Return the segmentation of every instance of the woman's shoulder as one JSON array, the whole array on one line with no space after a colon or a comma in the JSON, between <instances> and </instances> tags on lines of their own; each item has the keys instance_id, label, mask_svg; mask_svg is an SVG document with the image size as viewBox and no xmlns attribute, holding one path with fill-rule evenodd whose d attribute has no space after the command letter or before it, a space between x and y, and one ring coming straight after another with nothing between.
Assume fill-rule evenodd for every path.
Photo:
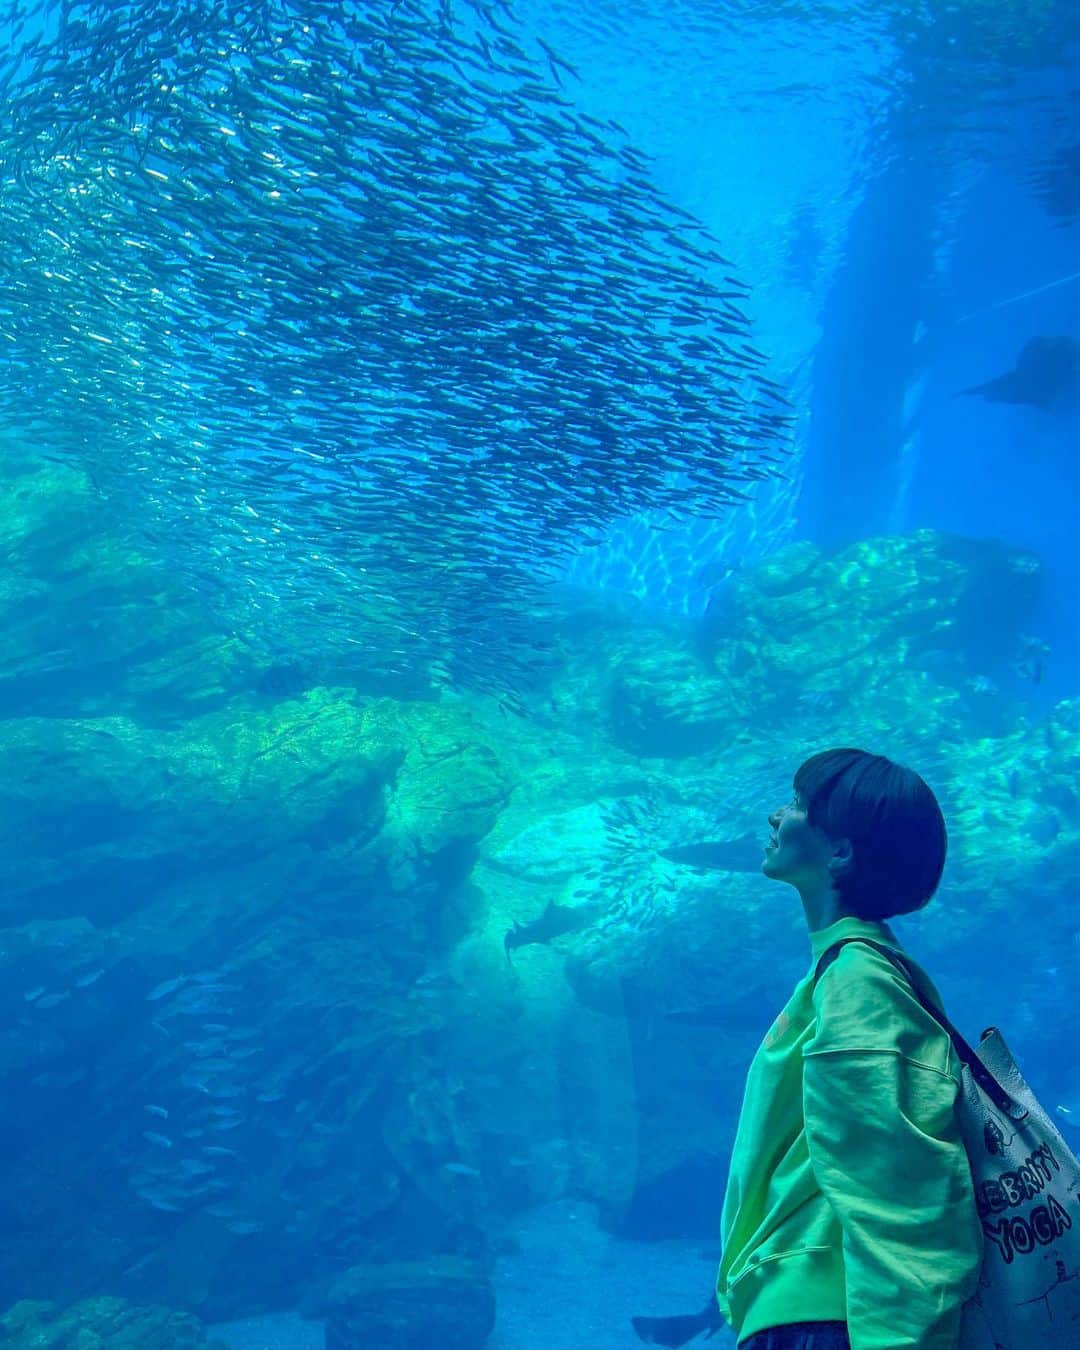
<instances>
[{"instance_id":1,"label":"woman's shoulder","mask_svg":"<svg viewBox=\"0 0 1080 1350\"><path fill-rule=\"evenodd\" d=\"M941 997L928 974L906 952L890 947L901 960L902 966L865 941L853 941L845 945L819 979L813 996L817 1027L814 1049L893 1049L913 1058L928 1057L936 1065L942 1058L942 1039L948 1042L948 1034L934 1016L930 1008L942 1009Z\"/></svg>"}]
</instances>

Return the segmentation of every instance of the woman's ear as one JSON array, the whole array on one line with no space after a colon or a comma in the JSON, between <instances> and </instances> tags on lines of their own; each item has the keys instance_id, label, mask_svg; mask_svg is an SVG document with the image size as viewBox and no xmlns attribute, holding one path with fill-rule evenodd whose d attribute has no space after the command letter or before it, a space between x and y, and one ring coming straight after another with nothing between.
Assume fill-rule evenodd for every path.
<instances>
[{"instance_id":1,"label":"woman's ear","mask_svg":"<svg viewBox=\"0 0 1080 1350\"><path fill-rule=\"evenodd\" d=\"M833 879L850 874L854 865L854 852L850 840L842 839L834 843L828 865L829 872Z\"/></svg>"}]
</instances>

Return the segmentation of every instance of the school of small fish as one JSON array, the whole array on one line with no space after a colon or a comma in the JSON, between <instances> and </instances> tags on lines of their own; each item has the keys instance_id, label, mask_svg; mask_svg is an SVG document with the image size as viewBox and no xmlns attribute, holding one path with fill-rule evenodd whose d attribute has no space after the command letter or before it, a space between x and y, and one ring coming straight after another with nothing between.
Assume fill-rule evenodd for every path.
<instances>
[{"instance_id":1,"label":"school of small fish","mask_svg":"<svg viewBox=\"0 0 1080 1350\"><path fill-rule=\"evenodd\" d=\"M574 109L574 69L545 41L524 43L508 0L400 0L385 4L315 0L51 1L40 7L9 0L0 16L16 37L0 61L0 90L10 114L0 141L0 241L8 264L0 299L0 431L83 468L123 524L236 629L289 632L299 645L335 645L385 674L425 669L436 682L503 680L543 578L615 518L646 508L717 515L736 507L758 480L782 475L789 453L786 402L748 338L747 290L701 225L652 185L648 162L619 127Z\"/></svg>"}]
</instances>

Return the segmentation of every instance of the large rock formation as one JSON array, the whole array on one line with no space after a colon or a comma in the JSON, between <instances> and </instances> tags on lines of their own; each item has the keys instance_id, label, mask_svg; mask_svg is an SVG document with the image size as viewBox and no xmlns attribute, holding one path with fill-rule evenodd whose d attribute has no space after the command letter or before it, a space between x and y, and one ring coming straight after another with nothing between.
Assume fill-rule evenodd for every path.
<instances>
[{"instance_id":1,"label":"large rock formation","mask_svg":"<svg viewBox=\"0 0 1080 1350\"><path fill-rule=\"evenodd\" d=\"M409 1342L395 1271L470 1262L444 1323L479 1345L491 1313L484 1277L523 1208L571 1194L591 1201L609 1226L647 1236L673 1231L716 1232L726 1151L747 1058L808 956L795 901L759 878L759 842L802 757L828 743L856 743L910 760L942 794L953 842L942 899L904 928L921 957L947 965L955 1019L973 1029L998 1016L1018 1047L1051 1009L1063 1038L1079 1030L1061 988L1078 961L1067 884L1080 862L1076 777L1080 759L1080 700L1037 720L1011 667L1027 633L1039 572L1029 555L929 534L866 542L829 558L802 544L734 578L706 633L673 624L570 614L552 636L556 672L528 695L524 717L462 692L409 698L252 667L131 546L102 534L83 480L54 466L14 466L4 532L17 566L3 591L7 651L0 672L0 864L1 1186L17 1231L0 1272L0 1307L46 1297L64 1306L107 1293L223 1319L299 1302L334 1311L337 1342L353 1345L373 1300ZM359 1269L367 1292L344 1297L340 1283ZM1032 961L1033 936L1054 959Z\"/></svg>"}]
</instances>

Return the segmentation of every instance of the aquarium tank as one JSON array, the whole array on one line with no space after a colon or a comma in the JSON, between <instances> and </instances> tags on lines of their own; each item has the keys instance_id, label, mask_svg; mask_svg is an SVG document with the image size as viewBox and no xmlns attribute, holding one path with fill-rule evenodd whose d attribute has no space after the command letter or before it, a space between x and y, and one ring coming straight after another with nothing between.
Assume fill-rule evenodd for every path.
<instances>
[{"instance_id":1,"label":"aquarium tank","mask_svg":"<svg viewBox=\"0 0 1080 1350\"><path fill-rule=\"evenodd\" d=\"M697 1311L716 1288L725 1189L749 1064L811 959L800 894L763 874L763 855L800 763L826 748L857 747L915 769L941 802L950 842L937 895L892 928L971 1042L996 1025L1066 1142L1080 1148L1080 12L1069 0L4 0L0 19L0 532L3 538L0 825L0 1345L16 1350L619 1350L647 1339L641 1320Z\"/></svg>"}]
</instances>

